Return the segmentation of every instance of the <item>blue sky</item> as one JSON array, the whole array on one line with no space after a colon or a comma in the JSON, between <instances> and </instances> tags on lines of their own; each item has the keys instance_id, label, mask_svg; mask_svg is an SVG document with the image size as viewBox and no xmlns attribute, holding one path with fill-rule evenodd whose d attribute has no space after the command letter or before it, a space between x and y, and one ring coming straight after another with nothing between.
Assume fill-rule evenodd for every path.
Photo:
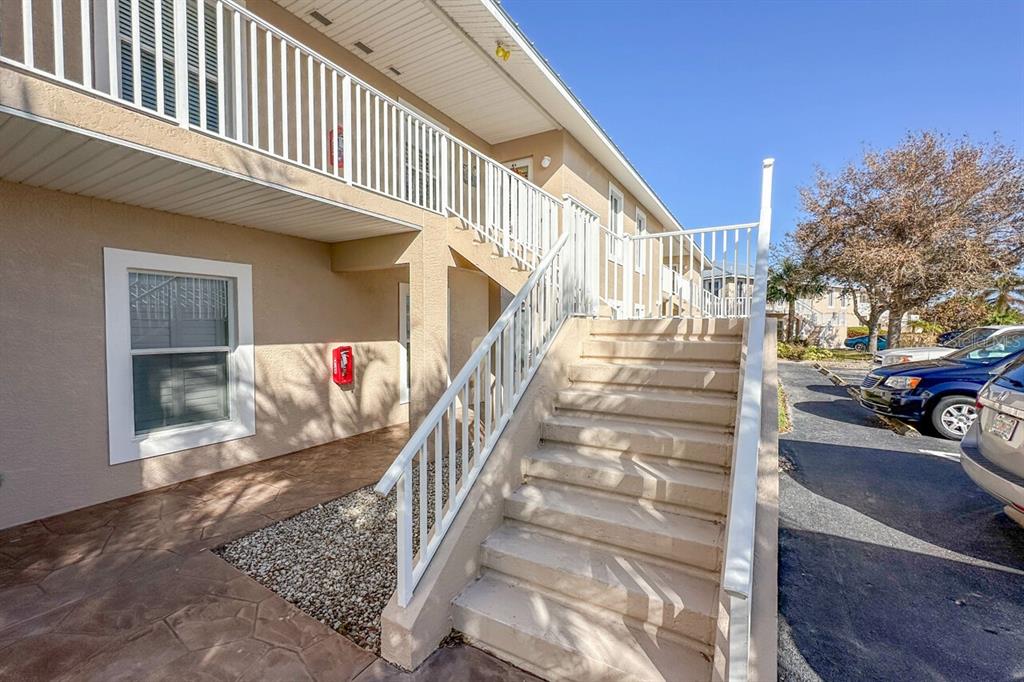
<instances>
[{"instance_id":1,"label":"blue sky","mask_svg":"<svg viewBox=\"0 0 1024 682\"><path fill-rule=\"evenodd\" d=\"M859 157L866 144L882 149L895 143L910 130L931 129L988 141L995 133L1006 143L1024 151L1024 2L770 2L756 3L533 0L504 0L502 4L680 220L689 228L756 219L760 160L768 155L776 158L773 235L791 230L799 216L797 187L811 181L816 164L832 171Z\"/></svg>"}]
</instances>

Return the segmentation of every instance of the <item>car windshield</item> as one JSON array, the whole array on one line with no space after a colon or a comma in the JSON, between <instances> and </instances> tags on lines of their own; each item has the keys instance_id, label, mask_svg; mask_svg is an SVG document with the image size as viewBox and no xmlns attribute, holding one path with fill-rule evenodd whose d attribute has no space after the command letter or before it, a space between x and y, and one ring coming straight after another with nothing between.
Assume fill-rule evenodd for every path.
<instances>
[{"instance_id":1,"label":"car windshield","mask_svg":"<svg viewBox=\"0 0 1024 682\"><path fill-rule=\"evenodd\" d=\"M986 339L994 333L997 329L993 328L980 327L965 331L965 332L948 340L943 344L945 347L962 349L980 342Z\"/></svg>"},{"instance_id":2,"label":"car windshield","mask_svg":"<svg viewBox=\"0 0 1024 682\"><path fill-rule=\"evenodd\" d=\"M1014 331L1002 334L992 339L986 339L978 343L961 349L947 356L947 359L952 360L975 362L982 364L992 364L1024 349L1024 331Z\"/></svg>"}]
</instances>

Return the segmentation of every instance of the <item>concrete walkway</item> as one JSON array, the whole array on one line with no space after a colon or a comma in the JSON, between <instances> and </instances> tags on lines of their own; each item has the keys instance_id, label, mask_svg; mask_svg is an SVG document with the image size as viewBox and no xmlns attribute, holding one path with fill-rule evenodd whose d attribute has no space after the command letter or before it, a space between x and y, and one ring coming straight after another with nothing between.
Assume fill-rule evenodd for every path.
<instances>
[{"instance_id":1,"label":"concrete walkway","mask_svg":"<svg viewBox=\"0 0 1024 682\"><path fill-rule=\"evenodd\" d=\"M379 430L165 488L0 531L0 680L331 680L532 679L527 675L469 646L439 651L414 674L403 673L301 612L209 551L225 542L376 481L408 438L406 426Z\"/></svg>"},{"instance_id":2,"label":"concrete walkway","mask_svg":"<svg viewBox=\"0 0 1024 682\"><path fill-rule=\"evenodd\" d=\"M780 477L780 630L779 675L781 680L1024 680L1024 531L1002 514L1000 505L975 486L960 468L958 443L937 438L900 436L889 430L806 363L779 362L779 373L791 403L794 431L780 436L780 454L785 473Z\"/></svg>"}]
</instances>

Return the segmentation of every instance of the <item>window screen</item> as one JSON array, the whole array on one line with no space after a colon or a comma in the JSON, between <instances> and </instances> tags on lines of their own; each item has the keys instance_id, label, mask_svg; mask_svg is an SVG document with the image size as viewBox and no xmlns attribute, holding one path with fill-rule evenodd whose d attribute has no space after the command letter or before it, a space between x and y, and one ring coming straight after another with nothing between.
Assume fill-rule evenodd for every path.
<instances>
[{"instance_id":1,"label":"window screen","mask_svg":"<svg viewBox=\"0 0 1024 682\"><path fill-rule=\"evenodd\" d=\"M232 287L228 279L164 273L128 272L135 431L139 434L162 428L229 418L228 365L227 359L231 335Z\"/></svg>"}]
</instances>

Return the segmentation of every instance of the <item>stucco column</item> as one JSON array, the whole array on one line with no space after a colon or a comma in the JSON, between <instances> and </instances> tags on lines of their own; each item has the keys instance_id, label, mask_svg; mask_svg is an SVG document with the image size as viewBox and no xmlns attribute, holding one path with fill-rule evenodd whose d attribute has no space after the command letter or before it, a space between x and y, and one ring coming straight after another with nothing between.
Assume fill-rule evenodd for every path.
<instances>
[{"instance_id":1,"label":"stucco column","mask_svg":"<svg viewBox=\"0 0 1024 682\"><path fill-rule=\"evenodd\" d=\"M448 302L448 267L453 264L447 241L447 225L443 217L427 213L423 229L416 239L409 265L411 334L410 339L410 373L411 385L409 413L411 426L415 428L435 403L447 386L449 368L448 349L449 327Z\"/></svg>"}]
</instances>

